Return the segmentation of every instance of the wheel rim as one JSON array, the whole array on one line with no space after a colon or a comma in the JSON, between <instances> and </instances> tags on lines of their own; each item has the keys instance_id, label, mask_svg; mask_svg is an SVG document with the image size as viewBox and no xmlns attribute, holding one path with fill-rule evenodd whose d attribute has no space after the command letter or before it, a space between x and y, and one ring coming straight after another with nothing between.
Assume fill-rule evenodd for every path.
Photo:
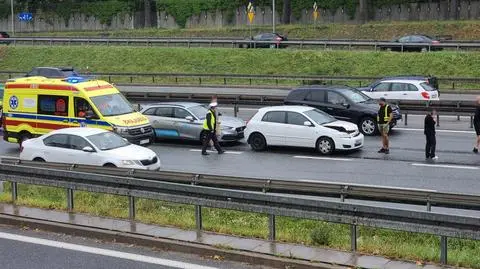
<instances>
[{"instance_id":1,"label":"wheel rim","mask_svg":"<svg viewBox=\"0 0 480 269\"><path fill-rule=\"evenodd\" d=\"M259 136L254 136L252 140L252 144L255 149L261 149L265 146L263 146L264 142L263 144L263 139Z\"/></svg>"},{"instance_id":2,"label":"wheel rim","mask_svg":"<svg viewBox=\"0 0 480 269\"><path fill-rule=\"evenodd\" d=\"M366 134L373 134L375 130L375 126L373 120L368 119L363 121L362 122L362 127L361 125L362 131Z\"/></svg>"},{"instance_id":3,"label":"wheel rim","mask_svg":"<svg viewBox=\"0 0 480 269\"><path fill-rule=\"evenodd\" d=\"M319 143L318 147L320 152L324 154L329 153L331 151L332 147L331 143L329 142L331 141L325 140L321 140Z\"/></svg>"}]
</instances>

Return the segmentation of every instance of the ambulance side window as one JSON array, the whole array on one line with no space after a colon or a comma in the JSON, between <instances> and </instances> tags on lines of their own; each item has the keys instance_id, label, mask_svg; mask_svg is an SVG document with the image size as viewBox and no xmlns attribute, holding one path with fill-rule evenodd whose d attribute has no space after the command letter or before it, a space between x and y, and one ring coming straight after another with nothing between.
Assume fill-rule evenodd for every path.
<instances>
[{"instance_id":1,"label":"ambulance side window","mask_svg":"<svg viewBox=\"0 0 480 269\"><path fill-rule=\"evenodd\" d=\"M74 101L75 115L76 117L85 118L88 114L92 115L91 119L98 119L98 117L87 100L84 99L79 97L74 97Z\"/></svg>"},{"instance_id":2,"label":"ambulance side window","mask_svg":"<svg viewBox=\"0 0 480 269\"><path fill-rule=\"evenodd\" d=\"M64 116L68 116L68 104L69 100L68 96L41 95L39 95L38 98L38 113L40 114L49 115Z\"/></svg>"}]
</instances>

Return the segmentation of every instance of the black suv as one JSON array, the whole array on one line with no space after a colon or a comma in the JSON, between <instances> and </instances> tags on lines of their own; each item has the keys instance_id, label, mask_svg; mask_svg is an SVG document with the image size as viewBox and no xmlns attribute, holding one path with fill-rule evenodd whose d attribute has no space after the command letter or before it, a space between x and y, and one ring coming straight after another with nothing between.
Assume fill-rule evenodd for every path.
<instances>
[{"instance_id":1,"label":"black suv","mask_svg":"<svg viewBox=\"0 0 480 269\"><path fill-rule=\"evenodd\" d=\"M74 77L78 77L79 75L74 69L73 67L34 67L31 71L26 74L26 77L39 76L45 77L48 78L61 78Z\"/></svg>"},{"instance_id":2,"label":"black suv","mask_svg":"<svg viewBox=\"0 0 480 269\"><path fill-rule=\"evenodd\" d=\"M378 103L360 91L346 86L312 86L308 87L304 87L292 90L284 101L285 105L306 105L317 108L331 115L340 120L348 121L357 124L361 132L366 135L375 135L378 131L376 120L379 107ZM395 105L391 105L395 119L391 123L392 129L402 117L399 107Z\"/></svg>"}]
</instances>

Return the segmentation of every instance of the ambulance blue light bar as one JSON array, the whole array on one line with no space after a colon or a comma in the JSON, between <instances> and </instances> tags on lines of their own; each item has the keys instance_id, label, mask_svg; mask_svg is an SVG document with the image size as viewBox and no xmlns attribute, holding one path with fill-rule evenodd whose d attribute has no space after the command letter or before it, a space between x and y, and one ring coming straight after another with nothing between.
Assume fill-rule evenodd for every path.
<instances>
[{"instance_id":1,"label":"ambulance blue light bar","mask_svg":"<svg viewBox=\"0 0 480 269\"><path fill-rule=\"evenodd\" d=\"M69 82L67 83L71 83L73 84L83 82L87 80L83 77L78 77L78 76L76 77L68 77L63 81Z\"/></svg>"}]
</instances>

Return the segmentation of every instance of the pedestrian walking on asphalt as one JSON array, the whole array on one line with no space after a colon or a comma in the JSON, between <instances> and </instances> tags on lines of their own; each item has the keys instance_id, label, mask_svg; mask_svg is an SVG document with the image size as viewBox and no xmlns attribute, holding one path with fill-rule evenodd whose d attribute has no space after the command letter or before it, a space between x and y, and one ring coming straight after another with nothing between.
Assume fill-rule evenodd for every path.
<instances>
[{"instance_id":1,"label":"pedestrian walking on asphalt","mask_svg":"<svg viewBox=\"0 0 480 269\"><path fill-rule=\"evenodd\" d=\"M218 151L218 154L223 154L224 152L220 146L218 141L216 132L217 124L216 125L217 120L216 107L218 105L217 102L213 102L209 105L209 109L206 115L206 116L205 120L203 124L203 128L205 135L203 136L202 147L202 155L209 155L207 152L207 147L209 146L209 142L212 141L216 150Z\"/></svg>"},{"instance_id":2,"label":"pedestrian walking on asphalt","mask_svg":"<svg viewBox=\"0 0 480 269\"><path fill-rule=\"evenodd\" d=\"M476 103L476 107L475 114L473 119L473 123L476 134L476 142L473 151L474 153L478 153L478 152L480 145L480 97L477 97Z\"/></svg>"},{"instance_id":3,"label":"pedestrian walking on asphalt","mask_svg":"<svg viewBox=\"0 0 480 269\"><path fill-rule=\"evenodd\" d=\"M389 138L388 136L390 128L390 122L392 121L393 117L392 109L386 102L385 98L381 97L383 98L380 98L379 103L380 107L377 116L377 122L379 131L382 137L382 148L377 152L382 153L389 154Z\"/></svg>"},{"instance_id":4,"label":"pedestrian walking on asphalt","mask_svg":"<svg viewBox=\"0 0 480 269\"><path fill-rule=\"evenodd\" d=\"M436 145L436 138L435 125L436 123L434 118L436 114L435 110L431 110L433 111L428 111L424 121L424 133L426 137L426 142L425 153L426 159L430 159L434 160L438 159L438 158L435 153Z\"/></svg>"}]
</instances>

